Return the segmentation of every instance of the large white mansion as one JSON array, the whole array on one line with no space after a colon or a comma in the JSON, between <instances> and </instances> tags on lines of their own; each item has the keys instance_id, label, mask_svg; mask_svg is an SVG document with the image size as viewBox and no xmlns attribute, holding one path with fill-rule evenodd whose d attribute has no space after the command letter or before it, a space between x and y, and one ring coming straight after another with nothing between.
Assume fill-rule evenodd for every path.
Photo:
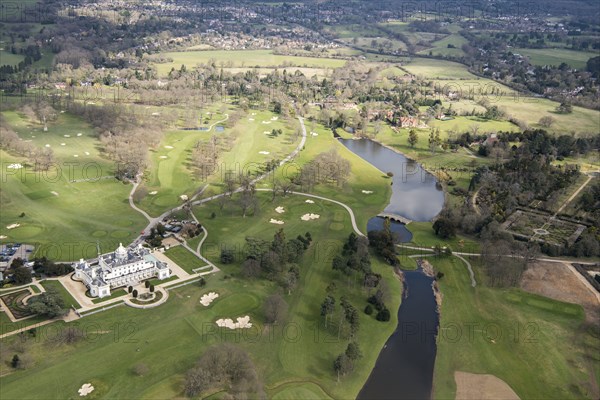
<instances>
[{"instance_id":1,"label":"large white mansion","mask_svg":"<svg viewBox=\"0 0 600 400\"><path fill-rule=\"evenodd\" d=\"M119 287L130 285L135 285L144 280L155 277L162 280L170 277L170 270L166 264L157 260L148 250L139 245L133 248L124 248L121 243L118 248L113 252L98 256L97 262L91 263L82 259L72 265L75 271L75 276L83 281L88 288L91 296L103 298L110 295L110 290Z\"/></svg>"}]
</instances>

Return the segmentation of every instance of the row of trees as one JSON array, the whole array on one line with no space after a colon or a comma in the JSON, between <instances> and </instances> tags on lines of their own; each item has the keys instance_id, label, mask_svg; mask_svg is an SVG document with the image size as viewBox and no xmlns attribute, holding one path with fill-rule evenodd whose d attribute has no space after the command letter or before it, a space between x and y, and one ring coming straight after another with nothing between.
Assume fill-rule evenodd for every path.
<instances>
[{"instance_id":1,"label":"row of trees","mask_svg":"<svg viewBox=\"0 0 600 400\"><path fill-rule=\"evenodd\" d=\"M355 339L360 328L360 314L356 307L349 301L345 288L354 287L357 278L361 277L361 288L369 294L367 301L369 303L365 309L365 314L372 315L372 303L378 310L376 319L380 321L388 321L390 317L389 311L385 305L388 290L380 274L374 273L371 269L371 264L369 252L369 241L364 237L351 233L343 245L341 253L335 256L332 261L332 269L338 272L337 280L329 284L326 289L327 293L320 307L320 314L323 319L325 329L336 335L338 339L346 338L350 341L345 351L336 357L333 363L333 367L338 379L353 370L355 363L363 356ZM337 291L341 292L338 302L336 295Z\"/></svg>"}]
</instances>

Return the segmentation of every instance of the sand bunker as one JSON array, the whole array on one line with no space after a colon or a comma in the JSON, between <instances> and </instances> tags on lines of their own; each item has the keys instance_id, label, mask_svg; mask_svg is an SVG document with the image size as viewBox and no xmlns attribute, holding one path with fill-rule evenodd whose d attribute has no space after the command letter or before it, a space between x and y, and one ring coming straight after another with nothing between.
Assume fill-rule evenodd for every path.
<instances>
[{"instance_id":1,"label":"sand bunker","mask_svg":"<svg viewBox=\"0 0 600 400\"><path fill-rule=\"evenodd\" d=\"M159 192L155 191L151 191L150 193L149 191L149 195L155 195Z\"/></svg>"},{"instance_id":2,"label":"sand bunker","mask_svg":"<svg viewBox=\"0 0 600 400\"><path fill-rule=\"evenodd\" d=\"M215 299L219 297L219 294L214 292L211 292L202 296L200 302L203 306L207 306L211 304Z\"/></svg>"},{"instance_id":3,"label":"sand bunker","mask_svg":"<svg viewBox=\"0 0 600 400\"><path fill-rule=\"evenodd\" d=\"M314 204L314 201L309 199L308 198L305 202L305 203Z\"/></svg>"},{"instance_id":4,"label":"sand bunker","mask_svg":"<svg viewBox=\"0 0 600 400\"><path fill-rule=\"evenodd\" d=\"M250 318L249 316L244 316L246 317L239 317L237 318L237 322L234 323L232 319L226 318L228 319L220 319L216 321L216 324L220 327L226 327L230 329L248 328L252 327L252 323L249 322Z\"/></svg>"},{"instance_id":5,"label":"sand bunker","mask_svg":"<svg viewBox=\"0 0 600 400\"><path fill-rule=\"evenodd\" d=\"M166 145L168 146L163 146L167 149L172 149L175 147L171 146Z\"/></svg>"},{"instance_id":6,"label":"sand bunker","mask_svg":"<svg viewBox=\"0 0 600 400\"><path fill-rule=\"evenodd\" d=\"M284 207L280 206L279 206L274 210L278 213L280 213L280 214L285 212L285 211Z\"/></svg>"},{"instance_id":7,"label":"sand bunker","mask_svg":"<svg viewBox=\"0 0 600 400\"><path fill-rule=\"evenodd\" d=\"M63 142L64 143L59 144L62 146L65 146L67 144Z\"/></svg>"},{"instance_id":8,"label":"sand bunker","mask_svg":"<svg viewBox=\"0 0 600 400\"><path fill-rule=\"evenodd\" d=\"M80 396L86 396L94 390L94 387L89 383L87 383L82 385L78 392Z\"/></svg>"},{"instance_id":9,"label":"sand bunker","mask_svg":"<svg viewBox=\"0 0 600 400\"><path fill-rule=\"evenodd\" d=\"M59 196L59 193L55 191L51 191L51 195L52 194L55 196Z\"/></svg>"},{"instance_id":10,"label":"sand bunker","mask_svg":"<svg viewBox=\"0 0 600 400\"><path fill-rule=\"evenodd\" d=\"M277 224L279 225L284 224L284 221L280 220L278 220L271 218L269 222L273 224Z\"/></svg>"},{"instance_id":11,"label":"sand bunker","mask_svg":"<svg viewBox=\"0 0 600 400\"><path fill-rule=\"evenodd\" d=\"M308 213L301 216L301 220L306 221L308 221L313 219L317 219L321 216L317 214Z\"/></svg>"},{"instance_id":12,"label":"sand bunker","mask_svg":"<svg viewBox=\"0 0 600 400\"><path fill-rule=\"evenodd\" d=\"M16 228L20 226L20 224L16 223L14 224L9 225L5 228L8 229L10 229L8 230Z\"/></svg>"},{"instance_id":13,"label":"sand bunker","mask_svg":"<svg viewBox=\"0 0 600 400\"><path fill-rule=\"evenodd\" d=\"M51 147L50 144L46 144L45 147Z\"/></svg>"},{"instance_id":14,"label":"sand bunker","mask_svg":"<svg viewBox=\"0 0 600 400\"><path fill-rule=\"evenodd\" d=\"M314 132L310 132L311 136L318 136L318 133Z\"/></svg>"},{"instance_id":15,"label":"sand bunker","mask_svg":"<svg viewBox=\"0 0 600 400\"><path fill-rule=\"evenodd\" d=\"M269 124L272 122L270 121L262 121L263 124Z\"/></svg>"},{"instance_id":16,"label":"sand bunker","mask_svg":"<svg viewBox=\"0 0 600 400\"><path fill-rule=\"evenodd\" d=\"M76 158L80 156L76 154L72 155Z\"/></svg>"},{"instance_id":17,"label":"sand bunker","mask_svg":"<svg viewBox=\"0 0 600 400\"><path fill-rule=\"evenodd\" d=\"M161 114L157 112L153 112L151 115L153 116L157 116Z\"/></svg>"},{"instance_id":18,"label":"sand bunker","mask_svg":"<svg viewBox=\"0 0 600 400\"><path fill-rule=\"evenodd\" d=\"M247 119L250 121L254 121L254 119L252 118Z\"/></svg>"},{"instance_id":19,"label":"sand bunker","mask_svg":"<svg viewBox=\"0 0 600 400\"><path fill-rule=\"evenodd\" d=\"M271 120L274 121L278 120L278 117L272 117Z\"/></svg>"},{"instance_id":20,"label":"sand bunker","mask_svg":"<svg viewBox=\"0 0 600 400\"><path fill-rule=\"evenodd\" d=\"M167 159L169 157L165 156L160 156L159 158L163 159Z\"/></svg>"},{"instance_id":21,"label":"sand bunker","mask_svg":"<svg viewBox=\"0 0 600 400\"><path fill-rule=\"evenodd\" d=\"M259 154L267 155L271 153L267 151L259 151Z\"/></svg>"},{"instance_id":22,"label":"sand bunker","mask_svg":"<svg viewBox=\"0 0 600 400\"><path fill-rule=\"evenodd\" d=\"M7 237L8 236L2 235L0 235L0 240L6 239Z\"/></svg>"},{"instance_id":23,"label":"sand bunker","mask_svg":"<svg viewBox=\"0 0 600 400\"><path fill-rule=\"evenodd\" d=\"M271 131L263 131L263 134L271 134Z\"/></svg>"},{"instance_id":24,"label":"sand bunker","mask_svg":"<svg viewBox=\"0 0 600 400\"><path fill-rule=\"evenodd\" d=\"M254 116L257 114L254 112L250 114L253 116Z\"/></svg>"},{"instance_id":25,"label":"sand bunker","mask_svg":"<svg viewBox=\"0 0 600 400\"><path fill-rule=\"evenodd\" d=\"M9 169L19 169L23 168L22 164L18 163L14 163L9 165L6 167Z\"/></svg>"},{"instance_id":26,"label":"sand bunker","mask_svg":"<svg viewBox=\"0 0 600 400\"><path fill-rule=\"evenodd\" d=\"M362 190L362 193L367 194L372 194L373 192L374 191L366 190Z\"/></svg>"},{"instance_id":27,"label":"sand bunker","mask_svg":"<svg viewBox=\"0 0 600 400\"><path fill-rule=\"evenodd\" d=\"M90 153L86 151L85 154L86 155L88 155L89 157Z\"/></svg>"},{"instance_id":28,"label":"sand bunker","mask_svg":"<svg viewBox=\"0 0 600 400\"><path fill-rule=\"evenodd\" d=\"M83 135L82 133L77 133L78 138L79 137Z\"/></svg>"},{"instance_id":29,"label":"sand bunker","mask_svg":"<svg viewBox=\"0 0 600 400\"><path fill-rule=\"evenodd\" d=\"M475 374L458 371L455 371L454 375L457 387L456 394L456 400L490 400L495 399L518 400L520 399L507 383L493 375L483 374Z\"/></svg>"},{"instance_id":30,"label":"sand bunker","mask_svg":"<svg viewBox=\"0 0 600 400\"><path fill-rule=\"evenodd\" d=\"M70 135L67 134L63 135L65 138L69 138L72 136Z\"/></svg>"},{"instance_id":31,"label":"sand bunker","mask_svg":"<svg viewBox=\"0 0 600 400\"><path fill-rule=\"evenodd\" d=\"M180 198L181 200L186 201L188 200L188 196L186 195L181 195Z\"/></svg>"}]
</instances>

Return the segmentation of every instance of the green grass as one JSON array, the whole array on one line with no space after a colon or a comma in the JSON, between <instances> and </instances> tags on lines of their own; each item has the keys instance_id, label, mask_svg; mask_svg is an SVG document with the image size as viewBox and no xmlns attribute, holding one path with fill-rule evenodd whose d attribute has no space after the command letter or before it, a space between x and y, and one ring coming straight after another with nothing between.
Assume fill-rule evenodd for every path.
<instances>
[{"instance_id":1,"label":"green grass","mask_svg":"<svg viewBox=\"0 0 600 400\"><path fill-rule=\"evenodd\" d=\"M471 94L475 96L474 101L464 99L459 102L451 102L442 97L444 108L453 103L453 108L459 112L475 110L479 112L484 110L475 102L485 97L491 105L496 105L507 114L506 119L512 117L524 122L531 128L542 128L538 123L543 116L550 116L555 119L555 123L549 128L545 129L554 134L574 133L580 135L596 134L600 125L600 112L575 106L571 114L557 114L555 110L559 103L547 99L531 97L517 93L508 87L489 79L477 77L469 72L466 66L458 63L442 60L415 58L401 68L421 78L434 81L434 85L445 92L451 90L465 96ZM500 130L517 130L516 126L506 121L470 121L474 118L461 117L448 121L433 121L431 126L453 128L465 130L473 123L480 124L482 132ZM491 93L492 87L496 93Z\"/></svg>"},{"instance_id":2,"label":"green grass","mask_svg":"<svg viewBox=\"0 0 600 400\"><path fill-rule=\"evenodd\" d=\"M464 51L462 50L462 46L468 42L462 35L458 34L451 34L440 40L431 43L432 48L426 49L419 52L421 54L428 54L431 52L432 55L441 56L448 56L459 57L464 55ZM454 45L456 48L448 48L448 44Z\"/></svg>"},{"instance_id":3,"label":"green grass","mask_svg":"<svg viewBox=\"0 0 600 400\"><path fill-rule=\"evenodd\" d=\"M211 50L207 51L167 52L160 55L174 60L168 63L155 64L159 75L163 76L167 75L171 68L179 70L183 64L189 69L199 64L206 64L213 60L215 61L217 66L223 65L229 67L278 67L289 66L323 68L335 68L343 66L347 61L327 58L287 56L273 54L273 50L236 50L232 51L222 50Z\"/></svg>"},{"instance_id":4,"label":"green grass","mask_svg":"<svg viewBox=\"0 0 600 400\"><path fill-rule=\"evenodd\" d=\"M558 66L563 62L569 65L573 68L581 69L585 69L587 61L592 58L600 55L599 52L576 51L574 50L553 48L543 49L537 49L515 48L512 53L517 53L527 57L532 64L541 66L548 65Z\"/></svg>"},{"instance_id":5,"label":"green grass","mask_svg":"<svg viewBox=\"0 0 600 400\"><path fill-rule=\"evenodd\" d=\"M115 289L117 290L111 290L111 292L110 296L105 297L101 298L93 298L92 303L96 304L100 304L104 302L124 295L128 293L126 289L120 288Z\"/></svg>"},{"instance_id":6,"label":"green grass","mask_svg":"<svg viewBox=\"0 0 600 400\"><path fill-rule=\"evenodd\" d=\"M53 289L62 297L65 307L70 309L72 305L75 309L81 308L79 304L62 284L59 280L45 280L40 283L46 290Z\"/></svg>"},{"instance_id":7,"label":"green grass","mask_svg":"<svg viewBox=\"0 0 600 400\"><path fill-rule=\"evenodd\" d=\"M187 272L193 274L193 270L204 266L207 264L201 260L183 246L175 246L165 251L165 255L175 263Z\"/></svg>"},{"instance_id":8,"label":"green grass","mask_svg":"<svg viewBox=\"0 0 600 400\"><path fill-rule=\"evenodd\" d=\"M454 399L456 389L453 372L460 371L482 374L491 374L505 381L522 398L540 398L555 399L582 398L591 396L589 381L595 372L590 369L594 363L598 363L599 340L582 329L583 311L580 306L556 301L514 289L507 290L490 288L482 283L482 277L478 270L477 287L472 289L465 266L456 258L437 258L431 263L446 275L439 281L443 298L437 356L434 377L434 399Z\"/></svg>"},{"instance_id":9,"label":"green grass","mask_svg":"<svg viewBox=\"0 0 600 400\"><path fill-rule=\"evenodd\" d=\"M180 130L167 132L159 146L151 151L150 165L145 175L144 189L146 193L158 192L153 195L148 194L139 201L140 206L152 215L158 215L167 210L181 204L180 196L184 194L191 197L195 191L209 183L215 191L221 192L224 174L227 170L256 172L261 163L275 159L284 159L297 145L297 141L292 141L292 135L298 124L294 119L289 125L280 117L274 121L270 119L277 116L269 111L250 111L247 116L238 121L232 128L226 127L223 132L184 131ZM203 177L201 172L193 168L191 161L193 148L199 141L207 143L213 134L223 137L230 135L234 138L232 148L221 152L214 175ZM224 114L234 109L228 109L213 116L208 126L225 118ZM282 129L283 134L275 137L263 133L275 129ZM268 155L259 154L260 151L270 151ZM262 122L269 121L268 125Z\"/></svg>"},{"instance_id":10,"label":"green grass","mask_svg":"<svg viewBox=\"0 0 600 400\"><path fill-rule=\"evenodd\" d=\"M209 232L207 250L223 243L235 247L248 235L269 239L279 227L266 223L265 219L275 215L274 208L281 204L288 212L276 215L286 220L284 227L287 238L310 230L315 241L300 264L301 278L298 288L293 294L284 296L290 306L285 333L282 325L269 328L263 325L262 302L275 289L272 283L261 280L237 279L239 265L223 266L224 272L209 277L207 286L201 290L194 284L171 291L169 300L159 307L143 311L121 306L79 321L96 333L95 340L88 340L73 346L48 347L44 342L27 342L24 351L33 358L35 365L29 369L3 375L0 379L4 398L67 398L76 396L78 388L85 382L92 382L97 389L97 397L128 398L172 398L182 396L183 376L208 346L225 341L234 342L248 350L270 395L279 398L325 398L325 393L334 398L354 398L369 375L381 348L397 324L395 311L390 322L382 323L360 312L361 326L357 338L365 354L353 372L338 384L332 366L334 358L345 349L347 342L324 330L318 308L326 293L325 288L332 280L338 281L338 287L346 287L345 281L331 269L331 256L341 249L342 241L350 231L350 218L340 206L318 201L313 204L304 203L304 198L293 196L271 203L268 194L262 193L260 214L242 219L235 208L227 208L215 218L203 221ZM214 321L219 318L249 315L256 328L251 336L215 328ZM373 270L382 274L390 289L390 310L397 310L400 299L400 284L389 267L373 259ZM360 310L366 305L366 293L349 283L346 294L350 302ZM208 291L216 291L221 295L209 308L199 305L200 296ZM322 214L319 220L304 223L298 218L304 208ZM150 372L145 377L136 377L131 370L138 362L150 366ZM199 216L218 208L215 203L194 209ZM331 222L342 223L344 230L330 230ZM0 375L9 371L3 357L0 363ZM218 262L218 251L208 254L213 262ZM3 345L11 345L15 337L1 340ZM234 276L224 280L225 274ZM178 340L172 340L175 331Z\"/></svg>"},{"instance_id":11,"label":"green grass","mask_svg":"<svg viewBox=\"0 0 600 400\"><path fill-rule=\"evenodd\" d=\"M37 243L35 256L46 255L55 260L65 261L95 256L97 242L103 252L114 250L119 242L129 243L145 225L145 219L130 209L127 199L131 186L122 183L113 178L96 180L97 177L114 175L115 165L101 156L98 141L92 128L80 119L67 113L59 115L57 120L49 124L48 131L44 133L39 124L30 121L22 115L12 111L5 111L2 115L23 140L31 141L36 147L43 147L48 143L53 151L56 164L47 172L35 171L30 165L18 170L6 168L11 163L27 164L29 159L0 151L0 157L2 161L0 200L2 204L0 234L8 236L7 241ZM16 222L20 227L9 230L5 227ZM96 181L71 182L86 177Z\"/></svg>"},{"instance_id":12,"label":"green grass","mask_svg":"<svg viewBox=\"0 0 600 400\"><path fill-rule=\"evenodd\" d=\"M414 58L411 62L403 67L412 74L428 79L477 79L477 77L469 72L465 66L461 64L449 61L424 58Z\"/></svg>"},{"instance_id":13,"label":"green grass","mask_svg":"<svg viewBox=\"0 0 600 400\"><path fill-rule=\"evenodd\" d=\"M20 54L14 54L9 51L5 50L0 50L0 65L8 65L15 66L25 59L25 56L24 56Z\"/></svg>"}]
</instances>

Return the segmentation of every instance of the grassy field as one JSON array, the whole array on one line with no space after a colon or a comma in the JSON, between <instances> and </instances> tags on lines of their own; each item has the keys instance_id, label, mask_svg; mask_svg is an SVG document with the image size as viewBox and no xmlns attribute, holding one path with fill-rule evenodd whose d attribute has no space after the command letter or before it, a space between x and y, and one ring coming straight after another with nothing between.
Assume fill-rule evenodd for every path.
<instances>
[{"instance_id":1,"label":"grassy field","mask_svg":"<svg viewBox=\"0 0 600 400\"><path fill-rule=\"evenodd\" d=\"M46 172L36 171L27 164L28 160L2 151L0 157L2 162L0 198L2 204L0 234L8 236L6 241L37 243L35 256L46 255L56 260L71 260L95 255L97 242L103 251L113 250L120 242L129 243L145 225L143 217L131 211L126 199L131 187L112 178L102 179L97 178L113 175L115 166L101 156L98 141L91 127L76 117L68 114L60 114L57 120L49 124L48 131L44 132L38 124L32 123L19 113L7 111L3 113L7 121L23 140L30 141L38 147L48 146L54 153L55 164ZM26 166L20 169L8 169L9 164L18 163ZM21 226L10 230L5 227L15 223ZM86 178L90 181L78 181Z\"/></svg>"},{"instance_id":2,"label":"grassy field","mask_svg":"<svg viewBox=\"0 0 600 400\"><path fill-rule=\"evenodd\" d=\"M457 63L448 61L424 58L415 58L407 64L402 66L412 74L428 79L476 79L477 77L469 72L464 65Z\"/></svg>"},{"instance_id":3,"label":"grassy field","mask_svg":"<svg viewBox=\"0 0 600 400\"><path fill-rule=\"evenodd\" d=\"M458 109L469 111L473 108L477 109L476 102L483 98L487 99L491 105L496 105L507 114L507 118L513 117L526 123L530 128L542 128L538 123L543 116L552 116L556 122L547 130L553 133L558 134L574 132L579 135L597 134L600 126L600 112L575 106L571 114L559 114L554 111L559 103L543 98L536 98L522 95L507 87L490 79L480 78L470 73L465 65L447 61L430 59L414 58L402 67L411 73L424 79L433 80L435 85L445 93L451 90L464 96L469 95L475 96L473 100L463 100ZM505 122L490 129L507 130L513 130L517 128ZM457 124L456 120L439 122L444 125ZM451 103L443 100L444 107ZM493 87L494 94L490 93ZM471 107L468 103L472 103Z\"/></svg>"},{"instance_id":4,"label":"grassy field","mask_svg":"<svg viewBox=\"0 0 600 400\"><path fill-rule=\"evenodd\" d=\"M77 390L83 383L90 382L97 388L93 398L170 398L182 396L182 385L184 373L209 345L225 341L234 342L249 351L264 381L267 395L277 398L354 398L374 366L378 351L396 326L395 311L390 322L382 323L360 312L361 326L358 336L364 355L352 373L338 384L332 367L333 359L345 348L347 341L323 329L318 310L328 283L338 279L338 287L347 285L329 265L332 255L341 249L342 240L350 231L350 222L347 212L339 206L322 202L307 204L300 196L291 196L271 202L268 194L260 194L261 206L259 215L240 219L235 206L220 211L215 203L194 210L200 218L213 209L219 216L204 223L210 233L208 249L224 242L231 247L242 243L246 234L269 239L279 226L266 223L271 215L286 220L284 227L287 238L310 231L315 240L300 265L301 281L298 289L291 295L284 295L290 307L286 325L268 327L263 324L262 301L275 289L272 283L260 280L237 279L238 264L223 266L224 273L209 277L206 288L190 285L173 291L167 303L154 309L142 310L122 307L84 318L79 324L94 333L94 339L83 341L73 346L50 346L44 341L27 340L22 349L35 362L31 368L1 376L0 380L4 398L67 398L76 396ZM255 327L249 335L213 327L217 318L249 315ZM397 310L400 298L400 285L390 268L374 260L372 268L387 280L391 293L390 309ZM349 283L347 298L360 310L366 305L366 293ZM209 308L199 305L200 297L209 290L221 295ZM306 209L322 214L320 219L308 222L300 221L299 217ZM131 370L138 362L149 366L149 373L142 377L135 376ZM1 374L10 370L4 361L13 356L11 352L2 353ZM3 347L13 349L17 338L3 339ZM275 214L274 209L279 204L287 210L284 214ZM177 340L173 340L173 332L177 332Z\"/></svg>"},{"instance_id":5,"label":"grassy field","mask_svg":"<svg viewBox=\"0 0 600 400\"><path fill-rule=\"evenodd\" d=\"M293 161L276 171L276 178L282 181L294 176L305 163L313 159L319 154L333 149L350 162L351 174L347 182L341 186L320 185L314 186L313 193L337 200L350 206L355 211L358 227L365 232L368 219L382 211L387 204L391 193L389 179L380 171L364 160L347 149L333 137L332 131L317 123L306 121L305 123L308 135L304 149L299 154ZM361 190L371 190L373 194L365 195ZM316 132L317 136L311 135L310 132ZM269 187L267 180L264 186Z\"/></svg>"},{"instance_id":6,"label":"grassy field","mask_svg":"<svg viewBox=\"0 0 600 400\"><path fill-rule=\"evenodd\" d=\"M219 50L203 51L173 52L161 53L161 56L172 58L173 62L156 64L155 65L160 76L166 76L172 68L179 70L183 64L189 69L198 64L205 64L214 60L217 66L222 64L226 67L282 67L286 66L291 67L334 68L340 67L345 64L345 60L340 60L327 58L307 57L303 57L276 55L270 50L239 50L233 51Z\"/></svg>"},{"instance_id":7,"label":"grassy field","mask_svg":"<svg viewBox=\"0 0 600 400\"><path fill-rule=\"evenodd\" d=\"M459 57L465 54L463 50L462 51L462 46L468 42L462 35L456 34L451 34L440 40L435 41L430 44L433 47L421 51L420 54L430 54L438 56L448 56ZM448 48L448 44L455 46L454 48Z\"/></svg>"},{"instance_id":8,"label":"grassy field","mask_svg":"<svg viewBox=\"0 0 600 400\"><path fill-rule=\"evenodd\" d=\"M200 260L192 253L183 246L175 246L165 251L165 255L175 263L187 272L193 274L193 270L204 266L206 264Z\"/></svg>"},{"instance_id":9,"label":"grassy field","mask_svg":"<svg viewBox=\"0 0 600 400\"><path fill-rule=\"evenodd\" d=\"M477 273L478 287L471 288L467 271L457 258L436 258L432 263L436 269L444 273L440 286L443 297L437 355L434 377L434 399L455 399L454 371L495 375L511 386L521 398L542 398L553 399L586 398L591 396L590 387L592 378L599 379L598 371L594 372L592 366L598 363L599 341L582 328L583 310L580 306L556 301L514 289L503 290L490 288L482 284L481 274Z\"/></svg>"},{"instance_id":10,"label":"grassy field","mask_svg":"<svg viewBox=\"0 0 600 400\"><path fill-rule=\"evenodd\" d=\"M251 111L232 128L227 128L222 132L185 131L177 130L167 132L159 146L151 151L149 168L145 175L143 191L148 194L138 201L140 206L152 215L157 215L182 203L179 196L184 195L191 197L196 190L208 184L217 192L221 192L224 175L227 170L255 172L265 162L275 159L284 159L297 145L297 141L293 141L292 136L298 124L297 120L292 121L289 128L283 119L271 120L277 115L267 111ZM221 153L214 174L206 176L192 167L191 162L193 148L199 142L208 142L213 134L220 136L231 135L234 140L231 148ZM276 137L264 132L282 128L283 134ZM226 118L223 113L217 113L211 120L210 124ZM261 153L268 150L269 154Z\"/></svg>"},{"instance_id":11,"label":"grassy field","mask_svg":"<svg viewBox=\"0 0 600 400\"><path fill-rule=\"evenodd\" d=\"M0 50L0 65L9 65L14 66L18 65L21 61L23 61L25 57L23 55L17 54L13 54L9 51L4 50Z\"/></svg>"},{"instance_id":12,"label":"grassy field","mask_svg":"<svg viewBox=\"0 0 600 400\"><path fill-rule=\"evenodd\" d=\"M46 290L53 289L62 297L64 304L66 308L71 308L71 306L75 307L76 309L81 307L79 304L72 296L62 284L59 280L45 280L40 283Z\"/></svg>"},{"instance_id":13,"label":"grassy field","mask_svg":"<svg viewBox=\"0 0 600 400\"><path fill-rule=\"evenodd\" d=\"M563 62L569 65L573 68L581 69L585 69L587 61L592 58L600 55L600 52L589 52L555 48L549 49L537 49L515 48L513 53L517 53L527 57L532 64L541 66L548 65L558 66Z\"/></svg>"}]
</instances>

